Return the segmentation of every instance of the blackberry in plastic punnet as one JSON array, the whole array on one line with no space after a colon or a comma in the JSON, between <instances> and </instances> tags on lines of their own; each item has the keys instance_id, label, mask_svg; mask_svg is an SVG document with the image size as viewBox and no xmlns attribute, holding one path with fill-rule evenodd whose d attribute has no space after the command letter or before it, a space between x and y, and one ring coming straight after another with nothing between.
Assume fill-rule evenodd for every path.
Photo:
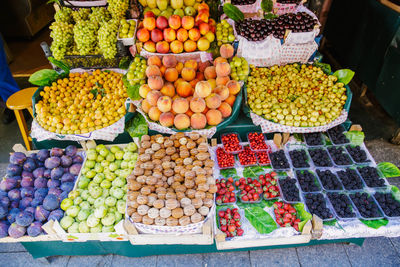
<instances>
[{"instance_id":1,"label":"blackberry in plastic punnet","mask_svg":"<svg viewBox=\"0 0 400 267\"><path fill-rule=\"evenodd\" d=\"M343 187L336 175L329 170L318 170L317 168L316 172L323 186L326 190L341 190L344 188Z\"/></svg>"},{"instance_id":2,"label":"blackberry in plastic punnet","mask_svg":"<svg viewBox=\"0 0 400 267\"><path fill-rule=\"evenodd\" d=\"M270 153L269 156L271 163L274 169L289 169L290 167L288 160L283 150L278 150L278 151Z\"/></svg>"},{"instance_id":3,"label":"blackberry in plastic punnet","mask_svg":"<svg viewBox=\"0 0 400 267\"><path fill-rule=\"evenodd\" d=\"M344 130L343 126L339 125L332 128L327 131L331 139L332 143L337 144L345 144L350 142L344 134Z\"/></svg>"},{"instance_id":4,"label":"blackberry in plastic punnet","mask_svg":"<svg viewBox=\"0 0 400 267\"><path fill-rule=\"evenodd\" d=\"M377 192L376 192L374 196L377 201L384 212L387 216L392 217L396 217L400 216L400 202L395 199L391 193Z\"/></svg>"},{"instance_id":5,"label":"blackberry in plastic punnet","mask_svg":"<svg viewBox=\"0 0 400 267\"><path fill-rule=\"evenodd\" d=\"M303 192L313 192L320 191L320 187L319 186L316 182L316 177L309 171L302 171L298 170L297 172L296 170L296 176L301 188Z\"/></svg>"},{"instance_id":6,"label":"blackberry in plastic punnet","mask_svg":"<svg viewBox=\"0 0 400 267\"><path fill-rule=\"evenodd\" d=\"M347 169L340 171L336 172L346 190L359 190L363 188L363 184L362 181L356 171L356 170L348 168Z\"/></svg>"},{"instance_id":7,"label":"blackberry in plastic punnet","mask_svg":"<svg viewBox=\"0 0 400 267\"><path fill-rule=\"evenodd\" d=\"M365 218L373 218L382 217L382 215L377 205L374 201L371 196L370 196L366 193L353 193L355 194L350 194L351 199L358 210L361 216Z\"/></svg>"},{"instance_id":8,"label":"blackberry in plastic punnet","mask_svg":"<svg viewBox=\"0 0 400 267\"><path fill-rule=\"evenodd\" d=\"M357 216L353 210L351 202L348 196L344 194L336 193L327 193L327 195L335 211L339 217L344 218L353 218Z\"/></svg>"},{"instance_id":9,"label":"blackberry in plastic punnet","mask_svg":"<svg viewBox=\"0 0 400 267\"><path fill-rule=\"evenodd\" d=\"M380 178L379 174L376 168L368 166L364 167L359 167L357 168L361 176L365 182L368 187L384 187L385 185L385 180Z\"/></svg>"},{"instance_id":10,"label":"blackberry in plastic punnet","mask_svg":"<svg viewBox=\"0 0 400 267\"><path fill-rule=\"evenodd\" d=\"M251 5L255 3L257 1L255 0L231 0L231 4L236 5Z\"/></svg>"},{"instance_id":11,"label":"blackberry in plastic punnet","mask_svg":"<svg viewBox=\"0 0 400 267\"><path fill-rule=\"evenodd\" d=\"M359 146L351 146L349 145L345 147L352 158L356 163L366 163L371 161L369 160L366 152Z\"/></svg>"},{"instance_id":12,"label":"blackberry in plastic punnet","mask_svg":"<svg viewBox=\"0 0 400 267\"><path fill-rule=\"evenodd\" d=\"M286 201L295 202L300 200L299 190L296 185L296 180L288 177L287 178L281 179L279 180L279 184L281 189L281 193L282 193Z\"/></svg>"},{"instance_id":13,"label":"blackberry in plastic punnet","mask_svg":"<svg viewBox=\"0 0 400 267\"><path fill-rule=\"evenodd\" d=\"M311 146L315 146L324 145L322 137L323 138L321 133L305 133L304 136L305 141L307 145Z\"/></svg>"},{"instance_id":14,"label":"blackberry in plastic punnet","mask_svg":"<svg viewBox=\"0 0 400 267\"><path fill-rule=\"evenodd\" d=\"M336 165L342 166L351 165L352 163L352 162L349 156L345 151L343 147L339 147L331 146L333 147L328 147L328 151L332 159Z\"/></svg>"},{"instance_id":15,"label":"blackberry in plastic punnet","mask_svg":"<svg viewBox=\"0 0 400 267\"><path fill-rule=\"evenodd\" d=\"M296 168L309 168L310 166L308 162L308 157L306 151L302 149L298 149L300 150L295 150L289 151L289 155L291 159L292 163L292 165Z\"/></svg>"},{"instance_id":16,"label":"blackberry in plastic punnet","mask_svg":"<svg viewBox=\"0 0 400 267\"><path fill-rule=\"evenodd\" d=\"M314 194L310 193L306 194L305 195L305 201L308 208L311 214L315 214L323 220L332 218L334 217L332 213L328 207L327 206L326 201L323 195L324 194L318 193Z\"/></svg>"},{"instance_id":17,"label":"blackberry in plastic punnet","mask_svg":"<svg viewBox=\"0 0 400 267\"><path fill-rule=\"evenodd\" d=\"M329 156L327 151L321 148L322 149L312 149L307 151L309 152L311 159L312 159L315 166L320 167L332 167L333 165L333 164Z\"/></svg>"}]
</instances>

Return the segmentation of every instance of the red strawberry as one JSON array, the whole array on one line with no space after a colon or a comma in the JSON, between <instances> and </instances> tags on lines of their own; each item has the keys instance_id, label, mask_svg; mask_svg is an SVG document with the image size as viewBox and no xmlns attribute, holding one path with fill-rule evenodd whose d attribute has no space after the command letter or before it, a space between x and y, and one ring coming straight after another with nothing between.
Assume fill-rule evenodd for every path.
<instances>
[{"instance_id":1,"label":"red strawberry","mask_svg":"<svg viewBox=\"0 0 400 267\"><path fill-rule=\"evenodd\" d=\"M237 229L237 234L238 236L242 236L244 232L244 230L242 229Z\"/></svg>"},{"instance_id":2,"label":"red strawberry","mask_svg":"<svg viewBox=\"0 0 400 267\"><path fill-rule=\"evenodd\" d=\"M225 225L221 225L221 231L225 232L227 230L227 226Z\"/></svg>"}]
</instances>

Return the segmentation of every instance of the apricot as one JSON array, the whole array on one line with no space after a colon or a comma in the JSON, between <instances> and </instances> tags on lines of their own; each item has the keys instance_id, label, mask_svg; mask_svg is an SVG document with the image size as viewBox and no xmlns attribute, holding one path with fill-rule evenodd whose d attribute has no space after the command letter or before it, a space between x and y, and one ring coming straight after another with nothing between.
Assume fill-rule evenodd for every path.
<instances>
[{"instance_id":1,"label":"apricot","mask_svg":"<svg viewBox=\"0 0 400 267\"><path fill-rule=\"evenodd\" d=\"M182 97L187 97L191 95L192 95L192 87L188 82L184 81L182 81L177 85L176 90L177 94Z\"/></svg>"},{"instance_id":2,"label":"apricot","mask_svg":"<svg viewBox=\"0 0 400 267\"><path fill-rule=\"evenodd\" d=\"M226 85L226 86L229 90L229 92L231 95L235 95L239 93L241 88L240 84L238 84L240 83L234 80L230 80Z\"/></svg>"},{"instance_id":3,"label":"apricot","mask_svg":"<svg viewBox=\"0 0 400 267\"><path fill-rule=\"evenodd\" d=\"M172 105L172 109L175 113L182 114L186 112L189 108L189 101L187 99L183 98L178 98L174 100Z\"/></svg>"},{"instance_id":4,"label":"apricot","mask_svg":"<svg viewBox=\"0 0 400 267\"><path fill-rule=\"evenodd\" d=\"M212 89L215 89L217 85L216 83L216 79L209 79L207 80L210 84Z\"/></svg>"},{"instance_id":5,"label":"apricot","mask_svg":"<svg viewBox=\"0 0 400 267\"><path fill-rule=\"evenodd\" d=\"M204 98L210 95L212 90L211 85L207 82L209 81L201 81L196 84L195 91L197 95L198 96Z\"/></svg>"},{"instance_id":6,"label":"apricot","mask_svg":"<svg viewBox=\"0 0 400 267\"><path fill-rule=\"evenodd\" d=\"M227 59L232 57L234 53L234 49L232 45L230 44L223 44L220 48L220 53L221 57L222 57Z\"/></svg>"},{"instance_id":7,"label":"apricot","mask_svg":"<svg viewBox=\"0 0 400 267\"><path fill-rule=\"evenodd\" d=\"M195 97L190 100L190 108L193 112L197 113L199 112L203 112L206 107L206 103L204 99L199 97Z\"/></svg>"},{"instance_id":8,"label":"apricot","mask_svg":"<svg viewBox=\"0 0 400 267\"><path fill-rule=\"evenodd\" d=\"M157 107L153 106L154 107L151 107L148 114L150 119L154 121L158 121L160 117L161 113L161 112Z\"/></svg>"},{"instance_id":9,"label":"apricot","mask_svg":"<svg viewBox=\"0 0 400 267\"><path fill-rule=\"evenodd\" d=\"M194 68L192 69L197 70L198 66L198 64L196 60L189 60L184 63L184 67L190 68Z\"/></svg>"},{"instance_id":10,"label":"apricot","mask_svg":"<svg viewBox=\"0 0 400 267\"><path fill-rule=\"evenodd\" d=\"M221 98L222 102L223 101L229 97L229 92L230 92L228 88L229 87L227 87L223 85L220 85L218 86L214 89L213 90L214 93L218 94Z\"/></svg>"},{"instance_id":11,"label":"apricot","mask_svg":"<svg viewBox=\"0 0 400 267\"><path fill-rule=\"evenodd\" d=\"M214 61L214 66L215 66L219 63L227 63L228 62L227 59L226 59L222 57L217 57Z\"/></svg>"},{"instance_id":12,"label":"apricot","mask_svg":"<svg viewBox=\"0 0 400 267\"><path fill-rule=\"evenodd\" d=\"M163 87L164 83L163 79L159 76L150 76L148 79L148 86L153 90L159 90Z\"/></svg>"},{"instance_id":13,"label":"apricot","mask_svg":"<svg viewBox=\"0 0 400 267\"><path fill-rule=\"evenodd\" d=\"M177 60L175 56L173 55L165 55L162 60L163 65L167 68L172 68L176 66L177 64Z\"/></svg>"},{"instance_id":14,"label":"apricot","mask_svg":"<svg viewBox=\"0 0 400 267\"><path fill-rule=\"evenodd\" d=\"M151 65L146 68L146 75L147 77L154 76L161 76L161 72L158 66L154 65Z\"/></svg>"},{"instance_id":15,"label":"apricot","mask_svg":"<svg viewBox=\"0 0 400 267\"><path fill-rule=\"evenodd\" d=\"M221 97L217 94L213 93L206 97L205 100L206 104L209 109L217 109L221 104Z\"/></svg>"},{"instance_id":16,"label":"apricot","mask_svg":"<svg viewBox=\"0 0 400 267\"><path fill-rule=\"evenodd\" d=\"M175 68L167 68L164 74L165 81L166 80L170 82L173 82L177 80L178 78L179 73L178 72Z\"/></svg>"},{"instance_id":17,"label":"apricot","mask_svg":"<svg viewBox=\"0 0 400 267\"><path fill-rule=\"evenodd\" d=\"M163 95L159 92L161 91L156 90L152 90L147 94L146 98L147 102L152 106L156 106L157 104L158 98L159 98Z\"/></svg>"},{"instance_id":18,"label":"apricot","mask_svg":"<svg viewBox=\"0 0 400 267\"><path fill-rule=\"evenodd\" d=\"M215 68L217 76L217 77L228 76L230 74L231 70L229 63L225 62L221 62L223 63L217 63L216 67Z\"/></svg>"},{"instance_id":19,"label":"apricot","mask_svg":"<svg viewBox=\"0 0 400 267\"><path fill-rule=\"evenodd\" d=\"M193 80L196 76L196 72L195 69L192 68L184 67L181 72L181 76L184 80L189 81Z\"/></svg>"},{"instance_id":20,"label":"apricot","mask_svg":"<svg viewBox=\"0 0 400 267\"><path fill-rule=\"evenodd\" d=\"M166 68L163 64L160 68L160 70L163 76L165 74Z\"/></svg>"},{"instance_id":21,"label":"apricot","mask_svg":"<svg viewBox=\"0 0 400 267\"><path fill-rule=\"evenodd\" d=\"M170 112L165 112L160 115L159 120L160 124L165 127L169 127L173 126L174 122L174 118L175 116Z\"/></svg>"},{"instance_id":22,"label":"apricot","mask_svg":"<svg viewBox=\"0 0 400 267\"><path fill-rule=\"evenodd\" d=\"M216 71L214 66L208 66L210 67L206 67L204 71L204 75L207 80L211 79L215 79L217 75L216 72Z\"/></svg>"},{"instance_id":23,"label":"apricot","mask_svg":"<svg viewBox=\"0 0 400 267\"><path fill-rule=\"evenodd\" d=\"M190 118L190 124L193 129L201 129L205 128L205 127L207 123L207 119L205 115L201 113L194 113Z\"/></svg>"},{"instance_id":24,"label":"apricot","mask_svg":"<svg viewBox=\"0 0 400 267\"><path fill-rule=\"evenodd\" d=\"M177 88L179 84L180 83L186 80L182 79L183 78L178 78L174 83L175 88Z\"/></svg>"},{"instance_id":25,"label":"apricot","mask_svg":"<svg viewBox=\"0 0 400 267\"><path fill-rule=\"evenodd\" d=\"M188 128L190 125L190 118L185 114L177 114L174 119L174 123L175 127L179 130Z\"/></svg>"},{"instance_id":26,"label":"apricot","mask_svg":"<svg viewBox=\"0 0 400 267\"><path fill-rule=\"evenodd\" d=\"M157 105L158 109L162 112L167 112L171 110L172 104L172 99L168 96L161 96L157 101Z\"/></svg>"},{"instance_id":27,"label":"apricot","mask_svg":"<svg viewBox=\"0 0 400 267\"><path fill-rule=\"evenodd\" d=\"M173 84L169 82L166 82L163 87L160 91L163 95L167 96L172 97L175 95L175 88Z\"/></svg>"},{"instance_id":28,"label":"apricot","mask_svg":"<svg viewBox=\"0 0 400 267\"><path fill-rule=\"evenodd\" d=\"M226 104L227 102L232 108L235 102L236 98L236 96L234 95L229 95L229 97L225 100Z\"/></svg>"},{"instance_id":29,"label":"apricot","mask_svg":"<svg viewBox=\"0 0 400 267\"><path fill-rule=\"evenodd\" d=\"M141 106L142 110L146 113L148 113L151 107L152 107L147 100L148 99L143 99L142 103L141 101Z\"/></svg>"},{"instance_id":30,"label":"apricot","mask_svg":"<svg viewBox=\"0 0 400 267\"><path fill-rule=\"evenodd\" d=\"M156 65L156 66L160 67L162 66L161 59L157 56L150 56L147 60L147 64L148 66L152 65Z\"/></svg>"},{"instance_id":31,"label":"apricot","mask_svg":"<svg viewBox=\"0 0 400 267\"><path fill-rule=\"evenodd\" d=\"M144 84L140 86L139 90L139 94L142 98L146 98L147 94L151 91L151 88L146 84Z\"/></svg>"},{"instance_id":32,"label":"apricot","mask_svg":"<svg viewBox=\"0 0 400 267\"><path fill-rule=\"evenodd\" d=\"M220 111L215 109L211 109L206 113L207 123L210 125L217 125L222 122L222 115Z\"/></svg>"},{"instance_id":33,"label":"apricot","mask_svg":"<svg viewBox=\"0 0 400 267\"><path fill-rule=\"evenodd\" d=\"M219 108L218 109L221 113L223 118L229 117L232 113L232 107L226 102L222 102Z\"/></svg>"},{"instance_id":34,"label":"apricot","mask_svg":"<svg viewBox=\"0 0 400 267\"><path fill-rule=\"evenodd\" d=\"M216 83L217 87L219 85L226 85L230 80L229 76L219 76L221 77L217 77L216 79Z\"/></svg>"},{"instance_id":35,"label":"apricot","mask_svg":"<svg viewBox=\"0 0 400 267\"><path fill-rule=\"evenodd\" d=\"M182 62L178 62L176 66L175 67L179 74L181 74L181 72L183 68L183 66L184 66Z\"/></svg>"}]
</instances>

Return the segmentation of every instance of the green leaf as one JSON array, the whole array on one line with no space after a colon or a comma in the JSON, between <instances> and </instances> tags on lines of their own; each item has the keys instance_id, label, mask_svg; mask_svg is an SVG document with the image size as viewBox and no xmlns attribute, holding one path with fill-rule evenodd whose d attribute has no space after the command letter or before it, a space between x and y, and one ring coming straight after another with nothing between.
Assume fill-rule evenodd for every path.
<instances>
[{"instance_id":1,"label":"green leaf","mask_svg":"<svg viewBox=\"0 0 400 267\"><path fill-rule=\"evenodd\" d=\"M140 84L131 85L127 79L125 74L122 79L123 79L123 82L127 90L128 97L132 100L140 100L141 98L139 94L139 92Z\"/></svg>"},{"instance_id":2,"label":"green leaf","mask_svg":"<svg viewBox=\"0 0 400 267\"><path fill-rule=\"evenodd\" d=\"M256 230L261 234L268 234L272 232L277 229L277 226L274 220L263 208L256 206L255 207L251 207L245 208L245 216Z\"/></svg>"},{"instance_id":3,"label":"green leaf","mask_svg":"<svg viewBox=\"0 0 400 267\"><path fill-rule=\"evenodd\" d=\"M245 167L243 171L243 176L247 178L248 177L256 178L257 177L261 174L267 173L266 172L266 170L272 168L269 166L252 166L248 167Z\"/></svg>"},{"instance_id":4,"label":"green leaf","mask_svg":"<svg viewBox=\"0 0 400 267\"><path fill-rule=\"evenodd\" d=\"M345 132L344 135L349 139L352 144L357 145L361 145L364 141L365 136L364 132L360 131L348 131L350 132Z\"/></svg>"},{"instance_id":5,"label":"green leaf","mask_svg":"<svg viewBox=\"0 0 400 267\"><path fill-rule=\"evenodd\" d=\"M264 15L264 19L270 20L274 19L278 17L277 15L271 12L266 13Z\"/></svg>"},{"instance_id":6,"label":"green leaf","mask_svg":"<svg viewBox=\"0 0 400 267\"><path fill-rule=\"evenodd\" d=\"M237 174L237 170L233 168L229 169L221 169L220 171L220 175L225 178L234 177L232 178L237 178L238 176Z\"/></svg>"},{"instance_id":7,"label":"green leaf","mask_svg":"<svg viewBox=\"0 0 400 267\"><path fill-rule=\"evenodd\" d=\"M224 4L223 9L224 12L228 17L236 22L243 20L244 20L244 15L240 9L233 5L229 3L225 3L227 4Z\"/></svg>"},{"instance_id":8,"label":"green leaf","mask_svg":"<svg viewBox=\"0 0 400 267\"><path fill-rule=\"evenodd\" d=\"M119 64L119 68L121 69L125 69L124 70L128 69L130 64L130 60L129 57L124 57L120 60Z\"/></svg>"},{"instance_id":9,"label":"green leaf","mask_svg":"<svg viewBox=\"0 0 400 267\"><path fill-rule=\"evenodd\" d=\"M114 238L120 237L118 236L120 235L113 233L115 234L110 234L109 237Z\"/></svg>"},{"instance_id":10,"label":"green leaf","mask_svg":"<svg viewBox=\"0 0 400 267\"><path fill-rule=\"evenodd\" d=\"M392 195L395 200L400 201L400 192L399 188L395 186L391 186Z\"/></svg>"},{"instance_id":11,"label":"green leaf","mask_svg":"<svg viewBox=\"0 0 400 267\"><path fill-rule=\"evenodd\" d=\"M60 5L60 4L59 0L49 0L45 3L47 4L56 3Z\"/></svg>"},{"instance_id":12,"label":"green leaf","mask_svg":"<svg viewBox=\"0 0 400 267\"><path fill-rule=\"evenodd\" d=\"M312 219L312 215L308 212L307 212L303 203L297 203L292 206L296 209L298 217L301 221L298 225L299 225L299 229L301 232L304 226L307 222L308 221Z\"/></svg>"},{"instance_id":13,"label":"green leaf","mask_svg":"<svg viewBox=\"0 0 400 267\"><path fill-rule=\"evenodd\" d=\"M377 229L381 227L382 226L383 226L387 225L388 221L387 219L371 220L361 220L360 218L360 221L366 225L371 228Z\"/></svg>"},{"instance_id":14,"label":"green leaf","mask_svg":"<svg viewBox=\"0 0 400 267\"><path fill-rule=\"evenodd\" d=\"M141 114L137 112L133 118L127 122L125 128L132 138L135 137L140 137L144 135L148 134L148 125L145 119Z\"/></svg>"},{"instance_id":15,"label":"green leaf","mask_svg":"<svg viewBox=\"0 0 400 267\"><path fill-rule=\"evenodd\" d=\"M398 167L393 164L389 162L382 162L377 165L377 168L383 173L384 177L388 178L395 177L399 177L400 175L400 171Z\"/></svg>"},{"instance_id":16,"label":"green leaf","mask_svg":"<svg viewBox=\"0 0 400 267\"><path fill-rule=\"evenodd\" d=\"M338 222L337 221L335 218L334 220L326 221L323 222L324 225L332 226L336 226L334 225Z\"/></svg>"},{"instance_id":17,"label":"green leaf","mask_svg":"<svg viewBox=\"0 0 400 267\"><path fill-rule=\"evenodd\" d=\"M54 81L58 79L59 75L55 70L47 69L42 69L44 70L40 70L32 74L29 78L29 82L32 84L39 86L44 86L49 85Z\"/></svg>"},{"instance_id":18,"label":"green leaf","mask_svg":"<svg viewBox=\"0 0 400 267\"><path fill-rule=\"evenodd\" d=\"M330 64L318 62L314 62L313 65L317 67L321 68L321 69L325 74L330 75L332 72Z\"/></svg>"},{"instance_id":19,"label":"green leaf","mask_svg":"<svg viewBox=\"0 0 400 267\"><path fill-rule=\"evenodd\" d=\"M262 201L258 203L242 203L239 199L236 203L237 206L242 209L254 207L259 207L263 209L264 208L267 206L267 202L266 201Z\"/></svg>"},{"instance_id":20,"label":"green leaf","mask_svg":"<svg viewBox=\"0 0 400 267\"><path fill-rule=\"evenodd\" d=\"M355 73L355 72L351 71L353 70L347 69L343 69L336 71L333 75L337 77L338 78L338 82L342 82L345 85L347 85L352 79Z\"/></svg>"},{"instance_id":21,"label":"green leaf","mask_svg":"<svg viewBox=\"0 0 400 267\"><path fill-rule=\"evenodd\" d=\"M265 12L272 12L273 6L273 1L271 0L262 0L261 5L261 9Z\"/></svg>"},{"instance_id":22,"label":"green leaf","mask_svg":"<svg viewBox=\"0 0 400 267\"><path fill-rule=\"evenodd\" d=\"M297 141L303 141L302 134L298 133L294 133L293 136Z\"/></svg>"},{"instance_id":23,"label":"green leaf","mask_svg":"<svg viewBox=\"0 0 400 267\"><path fill-rule=\"evenodd\" d=\"M71 68L68 63L65 62L60 60L56 60L55 58L51 57L49 57L48 60L56 66L63 70L66 76L67 75L71 72L70 71Z\"/></svg>"}]
</instances>

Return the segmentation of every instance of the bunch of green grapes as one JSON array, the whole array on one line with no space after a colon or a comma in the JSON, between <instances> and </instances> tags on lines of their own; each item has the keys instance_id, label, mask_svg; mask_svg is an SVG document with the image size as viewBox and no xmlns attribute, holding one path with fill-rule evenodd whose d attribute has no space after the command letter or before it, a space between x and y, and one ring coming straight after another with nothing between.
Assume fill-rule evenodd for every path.
<instances>
[{"instance_id":1,"label":"bunch of green grapes","mask_svg":"<svg viewBox=\"0 0 400 267\"><path fill-rule=\"evenodd\" d=\"M102 7L92 7L91 9L92 11L90 15L89 13L89 19L94 22L100 23L109 21L111 19L111 15L109 11L106 8Z\"/></svg>"},{"instance_id":2,"label":"bunch of green grapes","mask_svg":"<svg viewBox=\"0 0 400 267\"><path fill-rule=\"evenodd\" d=\"M87 55L93 53L94 47L96 46L97 42L97 38L98 24L94 22L81 20L77 22L73 29L74 35L74 39L77 46L78 52L79 50L80 55Z\"/></svg>"},{"instance_id":3,"label":"bunch of green grapes","mask_svg":"<svg viewBox=\"0 0 400 267\"><path fill-rule=\"evenodd\" d=\"M72 23L73 22L72 15L72 10L69 8L63 7L56 11L56 12L54 16L56 22Z\"/></svg>"},{"instance_id":4,"label":"bunch of green grapes","mask_svg":"<svg viewBox=\"0 0 400 267\"><path fill-rule=\"evenodd\" d=\"M134 33L136 25L136 21L134 20L130 20L128 21L124 19L121 19L120 23L121 25L119 33L119 37L122 38L132 38L134 35Z\"/></svg>"},{"instance_id":5,"label":"bunch of green grapes","mask_svg":"<svg viewBox=\"0 0 400 267\"><path fill-rule=\"evenodd\" d=\"M64 58L64 57L70 49L73 43L73 26L72 24L64 23L66 22L54 21L49 28L51 29L50 37L53 39L52 44L50 48L54 57L54 58L59 60Z\"/></svg>"},{"instance_id":6,"label":"bunch of green grapes","mask_svg":"<svg viewBox=\"0 0 400 267\"><path fill-rule=\"evenodd\" d=\"M130 83L132 85L141 84L139 85L145 84L146 80L146 75L145 70L146 72L147 64L146 59L143 58L139 56L135 56L128 69L127 75L127 79Z\"/></svg>"},{"instance_id":7,"label":"bunch of green grapes","mask_svg":"<svg viewBox=\"0 0 400 267\"><path fill-rule=\"evenodd\" d=\"M76 23L83 20L87 20L89 16L90 12L90 9L86 8L82 8L74 11L72 11L72 16L75 22Z\"/></svg>"},{"instance_id":8,"label":"bunch of green grapes","mask_svg":"<svg viewBox=\"0 0 400 267\"><path fill-rule=\"evenodd\" d=\"M98 41L100 49L104 57L104 58L109 59L114 58L117 53L117 45L116 47L119 21L117 20L112 19L107 23L103 23L98 32Z\"/></svg>"},{"instance_id":9,"label":"bunch of green grapes","mask_svg":"<svg viewBox=\"0 0 400 267\"><path fill-rule=\"evenodd\" d=\"M239 81L244 81L247 79L249 72L249 67L247 62L245 58L240 58L236 56L234 57L233 57L231 63L230 61L231 71L231 75L232 79Z\"/></svg>"},{"instance_id":10,"label":"bunch of green grapes","mask_svg":"<svg viewBox=\"0 0 400 267\"><path fill-rule=\"evenodd\" d=\"M129 0L108 0L108 9L114 19L118 19L118 20L124 17L126 12L129 7Z\"/></svg>"},{"instance_id":11,"label":"bunch of green grapes","mask_svg":"<svg viewBox=\"0 0 400 267\"><path fill-rule=\"evenodd\" d=\"M233 27L226 21L228 20L221 20L221 23L218 23L216 29L216 36L218 44L218 46L221 46L223 44L228 43L232 43L235 39Z\"/></svg>"}]
</instances>

